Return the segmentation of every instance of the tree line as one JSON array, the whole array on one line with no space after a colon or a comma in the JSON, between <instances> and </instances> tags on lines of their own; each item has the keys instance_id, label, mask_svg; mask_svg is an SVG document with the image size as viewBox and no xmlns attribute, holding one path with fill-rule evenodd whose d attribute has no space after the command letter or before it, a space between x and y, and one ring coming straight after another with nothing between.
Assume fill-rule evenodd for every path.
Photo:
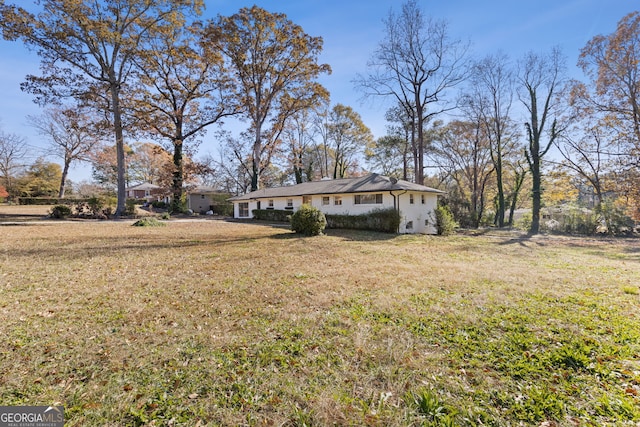
<instances>
[{"instance_id":1,"label":"tree line","mask_svg":"<svg viewBox=\"0 0 640 427\"><path fill-rule=\"evenodd\" d=\"M166 142L155 154L172 158L167 167L175 209L179 209L189 174L208 174L216 185L237 193L283 183L351 176L365 171L364 160L371 170L448 190L446 202L464 225L476 227L488 222L500 227L513 224L516 209L528 200L532 209L530 233L539 232L545 195L567 183L591 196L593 206L609 227L617 212L640 220L638 64L639 13L624 16L613 34L594 37L580 52L579 64L586 81L569 80L561 51L530 52L515 60L500 52L474 60L468 44L451 38L446 22L425 15L415 0L408 0L384 19L384 35L371 57L365 72L356 76L353 85L367 97L383 97L392 107L386 112L387 134L376 140L353 107L330 103L330 94L317 80L332 69L319 61L323 38L310 36L283 14L272 13L256 6L205 21L199 20L204 6L202 0L124 1L106 0L101 2L46 0L36 15L16 5L0 5L1 26L5 40L19 40L39 52L42 75L29 75L22 86L40 105L50 107L43 117L29 119L42 134L55 142L63 154L61 194L68 163L110 152L111 164L93 174L116 181L119 214L124 209L128 154L134 152L124 139L149 138ZM232 118L246 127L238 136L220 127L216 135L224 143L219 157L194 161L198 143L206 129ZM96 149L107 137L114 141L111 147ZM7 181L11 171L3 165L1 172Z\"/></svg>"}]
</instances>

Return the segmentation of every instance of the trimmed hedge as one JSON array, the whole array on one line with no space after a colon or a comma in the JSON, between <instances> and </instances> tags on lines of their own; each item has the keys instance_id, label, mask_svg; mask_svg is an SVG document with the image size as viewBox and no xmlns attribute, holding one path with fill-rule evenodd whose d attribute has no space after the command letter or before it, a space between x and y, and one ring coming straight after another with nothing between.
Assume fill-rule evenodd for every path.
<instances>
[{"instance_id":1,"label":"trimmed hedge","mask_svg":"<svg viewBox=\"0 0 640 427\"><path fill-rule=\"evenodd\" d=\"M377 209L365 214L357 215L325 215L327 222L327 228L340 229L349 229L368 230L392 233L397 233L401 220L399 212L393 208Z\"/></svg>"},{"instance_id":2,"label":"trimmed hedge","mask_svg":"<svg viewBox=\"0 0 640 427\"><path fill-rule=\"evenodd\" d=\"M77 199L60 199L56 197L19 197L16 202L20 205L54 205L71 204L76 203Z\"/></svg>"},{"instance_id":3,"label":"trimmed hedge","mask_svg":"<svg viewBox=\"0 0 640 427\"><path fill-rule=\"evenodd\" d=\"M393 208L376 209L368 213L359 215L335 215L325 214L326 222L326 228L331 229L352 229L378 231L382 232L393 233L397 232L401 221L401 217L399 212ZM252 211L254 219L279 222L290 222L293 212L289 210L257 209Z\"/></svg>"},{"instance_id":4,"label":"trimmed hedge","mask_svg":"<svg viewBox=\"0 0 640 427\"><path fill-rule=\"evenodd\" d=\"M263 209L256 209L252 211L254 219L261 220L281 222L290 222L290 218L293 213L291 210L285 210Z\"/></svg>"}]
</instances>

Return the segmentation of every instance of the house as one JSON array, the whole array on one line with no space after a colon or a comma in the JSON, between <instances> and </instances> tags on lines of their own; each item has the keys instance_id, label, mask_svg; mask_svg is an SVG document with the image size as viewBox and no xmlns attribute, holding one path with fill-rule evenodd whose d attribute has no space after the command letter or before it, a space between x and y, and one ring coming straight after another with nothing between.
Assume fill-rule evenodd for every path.
<instances>
[{"instance_id":1,"label":"house","mask_svg":"<svg viewBox=\"0 0 640 427\"><path fill-rule=\"evenodd\" d=\"M442 191L421 185L376 174L371 174L361 177L307 182L295 185L262 189L230 198L234 208L234 218L253 218L252 211L256 209L272 209L296 211L302 204L308 204L317 208L326 214L340 214L355 215L364 214L375 209L393 208L398 210L401 216L400 233L414 233L435 234L435 211L438 196Z\"/></svg>"},{"instance_id":2,"label":"house","mask_svg":"<svg viewBox=\"0 0 640 427\"><path fill-rule=\"evenodd\" d=\"M194 212L202 214L209 212L222 215L226 214L230 214L228 199L230 195L229 193L225 193L211 187L196 187L188 192L187 201L187 207Z\"/></svg>"},{"instance_id":3,"label":"house","mask_svg":"<svg viewBox=\"0 0 640 427\"><path fill-rule=\"evenodd\" d=\"M134 199L142 199L148 202L158 201L163 200L163 190L160 186L149 183L144 183L128 188L127 187L126 192L127 198Z\"/></svg>"}]
</instances>

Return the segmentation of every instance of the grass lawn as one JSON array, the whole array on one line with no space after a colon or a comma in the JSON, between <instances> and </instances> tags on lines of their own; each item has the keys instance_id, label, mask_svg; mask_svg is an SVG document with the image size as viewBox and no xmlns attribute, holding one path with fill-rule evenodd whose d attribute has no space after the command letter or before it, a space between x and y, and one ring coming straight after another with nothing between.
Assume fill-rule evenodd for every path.
<instances>
[{"instance_id":1,"label":"grass lawn","mask_svg":"<svg viewBox=\"0 0 640 427\"><path fill-rule=\"evenodd\" d=\"M637 425L640 421L640 242L636 240L601 240L542 236L529 239L497 234L474 236L398 236L352 231L330 231L325 236L302 238L280 227L219 221L168 222L166 227L131 227L132 221L37 221L0 227L0 402L4 405L33 405L64 404L67 426L177 425L374 426L564 426Z\"/></svg>"}]
</instances>

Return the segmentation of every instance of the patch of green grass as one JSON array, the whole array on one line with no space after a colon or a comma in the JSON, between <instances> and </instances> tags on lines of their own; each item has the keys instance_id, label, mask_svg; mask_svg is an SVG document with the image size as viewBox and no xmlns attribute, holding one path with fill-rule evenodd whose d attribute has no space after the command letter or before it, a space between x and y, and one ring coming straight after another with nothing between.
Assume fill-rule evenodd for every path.
<instances>
[{"instance_id":1,"label":"patch of green grass","mask_svg":"<svg viewBox=\"0 0 640 427\"><path fill-rule=\"evenodd\" d=\"M153 217L145 217L133 223L132 225L138 227L161 227L166 226L166 224Z\"/></svg>"}]
</instances>

